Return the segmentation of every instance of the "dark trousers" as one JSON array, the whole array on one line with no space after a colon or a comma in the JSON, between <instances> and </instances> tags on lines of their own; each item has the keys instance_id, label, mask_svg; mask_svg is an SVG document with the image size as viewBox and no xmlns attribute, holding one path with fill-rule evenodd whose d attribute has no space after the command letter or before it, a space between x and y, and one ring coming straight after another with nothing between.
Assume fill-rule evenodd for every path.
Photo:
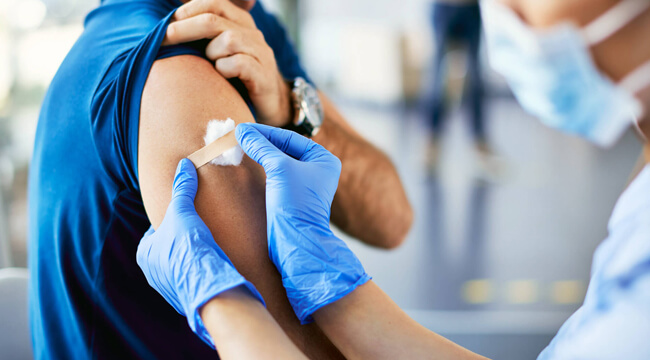
<instances>
[{"instance_id":1,"label":"dark trousers","mask_svg":"<svg viewBox=\"0 0 650 360\"><path fill-rule=\"evenodd\" d=\"M445 98L447 81L444 60L450 42L460 43L467 50L467 75L463 99L463 104L468 107L470 114L472 131L475 139L480 141L485 140L484 118L483 113L484 108L483 101L484 92L479 59L479 51L481 32L481 20L480 9L478 5L456 5L441 3L434 3L432 19L436 42L436 49L434 69L434 86L431 113L431 126L435 137L441 133L447 106Z\"/></svg>"}]
</instances>

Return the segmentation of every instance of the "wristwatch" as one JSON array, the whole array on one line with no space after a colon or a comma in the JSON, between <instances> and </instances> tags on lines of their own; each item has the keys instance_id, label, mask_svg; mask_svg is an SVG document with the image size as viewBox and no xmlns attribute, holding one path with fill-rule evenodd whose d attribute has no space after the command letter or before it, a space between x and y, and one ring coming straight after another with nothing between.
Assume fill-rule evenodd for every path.
<instances>
[{"instance_id":1,"label":"wristwatch","mask_svg":"<svg viewBox=\"0 0 650 360\"><path fill-rule=\"evenodd\" d=\"M309 137L315 136L319 131L323 122L324 114L323 107L317 92L315 88L302 77L297 77L293 82L292 94L291 95L294 111L293 119L288 128L302 135Z\"/></svg>"}]
</instances>

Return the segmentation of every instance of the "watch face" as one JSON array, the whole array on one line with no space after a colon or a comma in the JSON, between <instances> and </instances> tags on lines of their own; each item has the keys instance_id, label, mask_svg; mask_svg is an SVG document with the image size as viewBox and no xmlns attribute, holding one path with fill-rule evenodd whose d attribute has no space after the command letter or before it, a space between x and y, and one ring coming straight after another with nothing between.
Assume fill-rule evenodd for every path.
<instances>
[{"instance_id":1,"label":"watch face","mask_svg":"<svg viewBox=\"0 0 650 360\"><path fill-rule=\"evenodd\" d=\"M308 84L305 84L301 106L302 109L305 113L306 120L313 126L311 127L318 128L322 124L323 114L323 109L317 92L315 88Z\"/></svg>"}]
</instances>

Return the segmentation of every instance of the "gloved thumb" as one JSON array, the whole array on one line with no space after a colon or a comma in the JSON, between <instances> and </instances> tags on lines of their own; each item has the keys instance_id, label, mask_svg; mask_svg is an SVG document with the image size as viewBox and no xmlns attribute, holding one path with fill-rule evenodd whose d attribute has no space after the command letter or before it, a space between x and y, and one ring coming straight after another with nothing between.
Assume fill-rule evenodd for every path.
<instances>
[{"instance_id":1,"label":"gloved thumb","mask_svg":"<svg viewBox=\"0 0 650 360\"><path fill-rule=\"evenodd\" d=\"M255 127L247 123L237 125L235 134L238 141L243 150L249 157L262 166L267 174L274 169L278 159L285 157L287 156L283 153L274 145Z\"/></svg>"},{"instance_id":2,"label":"gloved thumb","mask_svg":"<svg viewBox=\"0 0 650 360\"><path fill-rule=\"evenodd\" d=\"M198 187L198 179L196 170L192 162L188 159L184 158L179 163L177 167L173 185L172 201L177 200L186 199L193 203Z\"/></svg>"},{"instance_id":3,"label":"gloved thumb","mask_svg":"<svg viewBox=\"0 0 650 360\"><path fill-rule=\"evenodd\" d=\"M239 124L242 126L242 130L246 130L250 129L258 132L271 143L271 144L282 152L300 161L304 161L304 155L312 149L317 144L311 140L292 131L261 124L253 123Z\"/></svg>"}]
</instances>

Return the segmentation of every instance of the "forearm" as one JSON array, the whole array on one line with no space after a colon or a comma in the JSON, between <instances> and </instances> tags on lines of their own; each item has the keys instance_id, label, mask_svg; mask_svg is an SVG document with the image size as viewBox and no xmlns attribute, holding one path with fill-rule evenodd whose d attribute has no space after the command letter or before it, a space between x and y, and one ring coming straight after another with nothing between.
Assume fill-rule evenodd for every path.
<instances>
[{"instance_id":1,"label":"forearm","mask_svg":"<svg viewBox=\"0 0 650 360\"><path fill-rule=\"evenodd\" d=\"M325 118L321 130L313 139L322 145L339 158L343 165L337 192L332 205L332 221L345 232L371 245L387 248L396 247L403 241L412 223L413 213L398 175L393 165L386 156L356 133L346 122L328 98L321 93L321 100L324 106Z\"/></svg>"},{"instance_id":2,"label":"forearm","mask_svg":"<svg viewBox=\"0 0 650 360\"><path fill-rule=\"evenodd\" d=\"M217 348L221 359L307 359L292 342L261 303L254 298L244 289L240 287L224 293L210 300L201 310L201 317Z\"/></svg>"},{"instance_id":3,"label":"forearm","mask_svg":"<svg viewBox=\"0 0 650 360\"><path fill-rule=\"evenodd\" d=\"M376 284L370 281L340 300L318 310L312 315L316 322L330 339L341 351L347 359L484 359L484 357L473 353L421 326L400 309Z\"/></svg>"}]
</instances>

